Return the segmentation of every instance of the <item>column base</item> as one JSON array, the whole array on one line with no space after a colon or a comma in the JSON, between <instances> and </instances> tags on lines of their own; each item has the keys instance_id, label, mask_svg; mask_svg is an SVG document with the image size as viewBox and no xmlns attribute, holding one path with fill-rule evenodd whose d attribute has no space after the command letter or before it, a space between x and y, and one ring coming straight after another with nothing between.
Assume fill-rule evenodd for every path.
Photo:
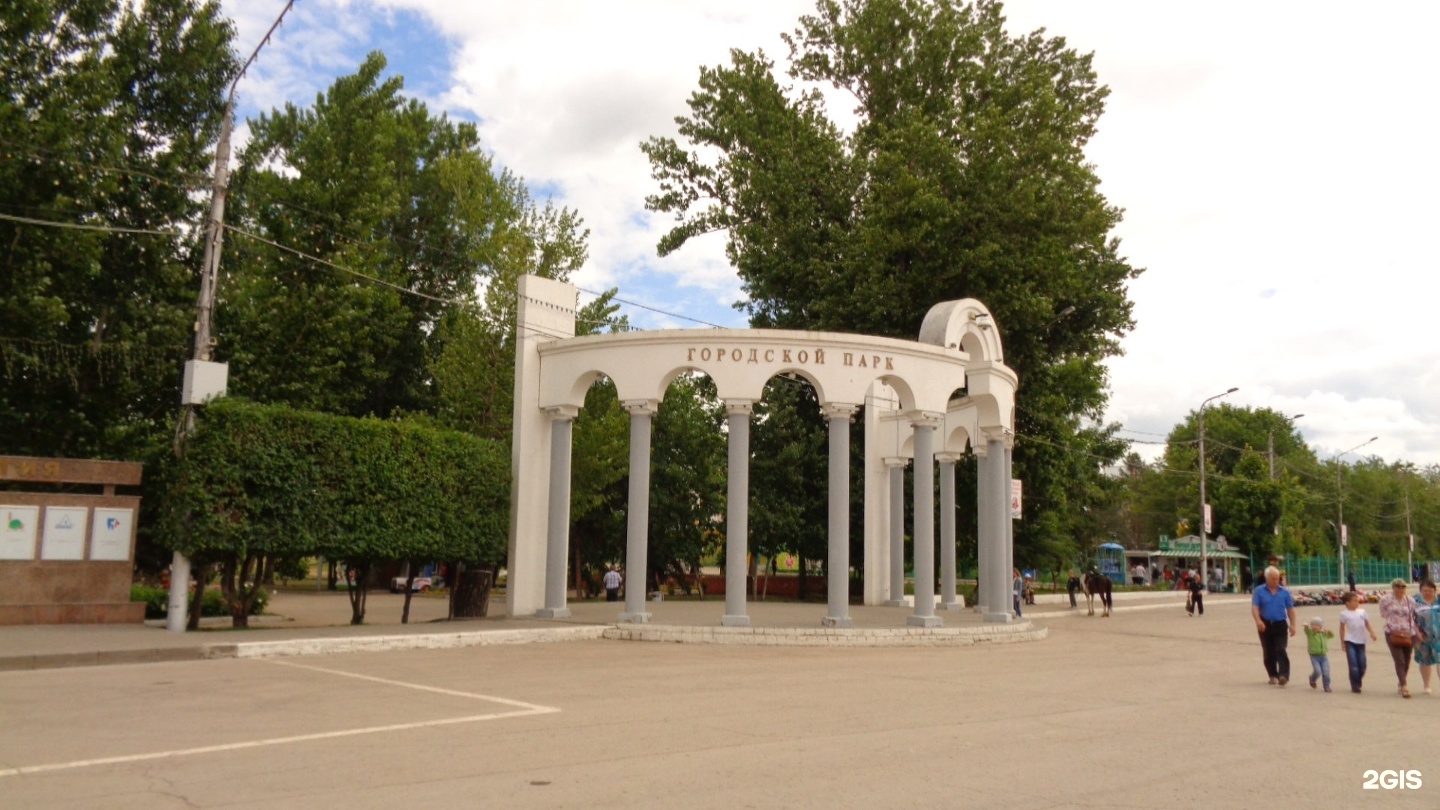
<instances>
[{"instance_id":1,"label":"column base","mask_svg":"<svg viewBox=\"0 0 1440 810\"><path fill-rule=\"evenodd\" d=\"M1007 624L1012 622L1014 617L1009 613L984 613L984 621L987 623L1003 623Z\"/></svg>"},{"instance_id":2,"label":"column base","mask_svg":"<svg viewBox=\"0 0 1440 810\"><path fill-rule=\"evenodd\" d=\"M547 619L560 619L572 617L571 609L563 608L542 608L536 611L536 618Z\"/></svg>"},{"instance_id":3,"label":"column base","mask_svg":"<svg viewBox=\"0 0 1440 810\"><path fill-rule=\"evenodd\" d=\"M902 600L886 600L883 604L883 606L890 607L909 607L911 603L907 600L900 599Z\"/></svg>"},{"instance_id":4,"label":"column base","mask_svg":"<svg viewBox=\"0 0 1440 810\"><path fill-rule=\"evenodd\" d=\"M938 605L938 609L944 611L956 611L956 612L964 610L966 607L963 597L958 597L957 601L953 602L943 602Z\"/></svg>"},{"instance_id":5,"label":"column base","mask_svg":"<svg viewBox=\"0 0 1440 810\"><path fill-rule=\"evenodd\" d=\"M906 622L907 626L920 627L938 627L943 626L943 622L940 617L932 615L928 616L912 615L907 618Z\"/></svg>"},{"instance_id":6,"label":"column base","mask_svg":"<svg viewBox=\"0 0 1440 810\"><path fill-rule=\"evenodd\" d=\"M621 613L616 621L619 623L626 623L645 624L650 622L653 614L646 612L639 612L637 613Z\"/></svg>"},{"instance_id":7,"label":"column base","mask_svg":"<svg viewBox=\"0 0 1440 810\"><path fill-rule=\"evenodd\" d=\"M833 617L828 615L822 618L822 626L833 628L854 628L853 620L849 616L839 617Z\"/></svg>"},{"instance_id":8,"label":"column base","mask_svg":"<svg viewBox=\"0 0 1440 810\"><path fill-rule=\"evenodd\" d=\"M727 614L722 616L721 625L729 627L746 627L751 626L751 621L749 616L744 614Z\"/></svg>"}]
</instances>

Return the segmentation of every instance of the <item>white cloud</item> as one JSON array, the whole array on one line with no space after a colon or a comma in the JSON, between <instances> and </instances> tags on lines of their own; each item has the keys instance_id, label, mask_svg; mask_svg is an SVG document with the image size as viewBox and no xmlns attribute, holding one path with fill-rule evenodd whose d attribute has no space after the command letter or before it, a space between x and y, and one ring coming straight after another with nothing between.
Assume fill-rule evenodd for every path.
<instances>
[{"instance_id":1,"label":"white cloud","mask_svg":"<svg viewBox=\"0 0 1440 810\"><path fill-rule=\"evenodd\" d=\"M1385 4L1359 12L1231 0L1187 5L1141 1L1014 0L1005 7L1013 33L1042 27L1095 57L1095 68L1113 93L1089 152L1110 202L1126 209L1122 253L1147 272L1130 287L1138 326L1122 343L1127 354L1109 363L1114 393L1111 417L1134 429L1165 433L1210 394L1239 385L1229 402L1308 414L1298 425L1323 456L1380 434L1372 450L1388 458L1440 464L1440 387L1434 384L1440 356L1429 336L1440 271L1429 238L1440 211L1430 190L1440 185L1440 163L1433 159L1433 33L1440 23L1440 5L1416 3ZM450 77L427 101L436 109L475 119L498 161L578 210L591 228L591 260L577 280L589 289L618 284L623 296L685 315L739 325L728 305L740 296L740 283L725 261L721 236L703 237L671 257L656 259L653 246L671 222L643 211L643 197L655 190L638 143L650 135L670 135L703 66L724 63L731 47L786 55L778 36L815 7L810 0L714 3L691 0L535 0L525 3L465 3L452 0L310 0L300 4L241 90L264 108L289 100L304 105L374 46L374 33L409 12L424 15L440 33L432 58ZM248 51L281 5L226 0ZM688 324L637 310L631 316L647 326Z\"/></svg>"}]
</instances>

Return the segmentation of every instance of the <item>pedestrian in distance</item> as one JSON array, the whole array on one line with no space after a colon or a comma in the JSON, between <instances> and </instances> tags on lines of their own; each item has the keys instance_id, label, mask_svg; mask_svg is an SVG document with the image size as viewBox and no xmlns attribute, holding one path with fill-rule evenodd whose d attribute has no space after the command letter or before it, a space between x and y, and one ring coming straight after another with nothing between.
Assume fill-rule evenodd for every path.
<instances>
[{"instance_id":1,"label":"pedestrian in distance","mask_svg":"<svg viewBox=\"0 0 1440 810\"><path fill-rule=\"evenodd\" d=\"M1355 575L1353 569L1347 572L1347 582L1350 592L1357 592L1357 588Z\"/></svg>"},{"instance_id":2,"label":"pedestrian in distance","mask_svg":"<svg viewBox=\"0 0 1440 810\"><path fill-rule=\"evenodd\" d=\"M1385 625L1385 638L1395 666L1400 696L1407 699L1411 697L1407 684L1408 672L1416 644L1421 643L1417 603L1406 595L1407 583L1402 577L1392 580L1392 593L1382 598L1379 604L1381 615Z\"/></svg>"},{"instance_id":3,"label":"pedestrian in distance","mask_svg":"<svg viewBox=\"0 0 1440 810\"><path fill-rule=\"evenodd\" d=\"M1280 584L1281 574L1275 566L1268 566L1264 572L1265 583L1257 587L1252 597L1252 616L1255 622L1262 646L1264 665L1271 685L1285 686L1288 682L1290 673L1290 663L1286 649L1289 637L1297 633L1293 598L1289 591Z\"/></svg>"},{"instance_id":4,"label":"pedestrian in distance","mask_svg":"<svg viewBox=\"0 0 1440 810\"><path fill-rule=\"evenodd\" d=\"M1362 692L1362 682L1367 669L1367 634L1370 641L1378 640L1365 609L1360 606L1360 595L1355 591L1350 591L1345 598L1345 608L1340 615L1340 638L1346 654L1351 690L1355 694Z\"/></svg>"},{"instance_id":5,"label":"pedestrian in distance","mask_svg":"<svg viewBox=\"0 0 1440 810\"><path fill-rule=\"evenodd\" d=\"M1190 580L1188 587L1189 591L1189 596L1187 600L1187 611L1192 617L1197 614L1203 616L1204 612L1203 598L1205 589L1203 584L1198 577Z\"/></svg>"},{"instance_id":6,"label":"pedestrian in distance","mask_svg":"<svg viewBox=\"0 0 1440 810\"><path fill-rule=\"evenodd\" d=\"M1015 616L1018 618L1023 616L1021 608L1023 591L1023 581L1019 569L1015 568L1013 571L1013 603Z\"/></svg>"},{"instance_id":7,"label":"pedestrian in distance","mask_svg":"<svg viewBox=\"0 0 1440 810\"><path fill-rule=\"evenodd\" d=\"M623 579L622 576L614 567L610 567L604 576L603 581L606 592L606 598L607 602L618 602L620 590Z\"/></svg>"},{"instance_id":8,"label":"pedestrian in distance","mask_svg":"<svg viewBox=\"0 0 1440 810\"><path fill-rule=\"evenodd\" d=\"M1425 694L1432 695L1432 676L1440 663L1440 601L1437 601L1437 589L1434 581L1427 578L1422 580L1420 586L1420 595L1416 597L1417 621L1422 639L1416 642L1414 657L1421 673Z\"/></svg>"},{"instance_id":9,"label":"pedestrian in distance","mask_svg":"<svg viewBox=\"0 0 1440 810\"><path fill-rule=\"evenodd\" d=\"M1334 636L1334 632L1326 629L1322 618L1317 616L1311 619L1305 628L1307 639L1307 648L1312 664L1312 673L1309 679L1309 684L1313 690L1319 681L1323 682L1324 691L1328 693L1332 691L1331 674L1328 657L1328 640Z\"/></svg>"},{"instance_id":10,"label":"pedestrian in distance","mask_svg":"<svg viewBox=\"0 0 1440 810\"><path fill-rule=\"evenodd\" d=\"M1070 608L1073 609L1077 608L1077 601L1076 596L1082 585L1075 569L1071 569L1066 585L1070 603Z\"/></svg>"}]
</instances>

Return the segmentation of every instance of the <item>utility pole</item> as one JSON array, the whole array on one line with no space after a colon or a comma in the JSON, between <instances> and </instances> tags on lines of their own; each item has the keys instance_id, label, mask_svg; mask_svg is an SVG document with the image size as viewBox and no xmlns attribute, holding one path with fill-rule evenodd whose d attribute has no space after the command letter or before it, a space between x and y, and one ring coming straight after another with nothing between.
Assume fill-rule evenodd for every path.
<instances>
[{"instance_id":1,"label":"utility pole","mask_svg":"<svg viewBox=\"0 0 1440 810\"><path fill-rule=\"evenodd\" d=\"M1348 544L1348 535L1343 518L1343 456L1369 444L1377 440L1379 436L1375 436L1348 450L1343 452L1336 456L1337 470L1337 510L1338 521L1336 525L1338 554L1338 567L1340 582L1345 584L1346 578L1345 551Z\"/></svg>"},{"instance_id":2,"label":"utility pole","mask_svg":"<svg viewBox=\"0 0 1440 810\"><path fill-rule=\"evenodd\" d=\"M1405 509L1407 536L1408 555L1407 556L1408 561L1407 566L1412 577L1414 570L1414 537L1411 522L1411 513L1408 486L1408 480L1405 495Z\"/></svg>"},{"instance_id":3,"label":"utility pole","mask_svg":"<svg viewBox=\"0 0 1440 810\"><path fill-rule=\"evenodd\" d=\"M1199 529L1200 553L1200 567L1199 574L1202 584L1209 582L1207 540L1208 528L1206 494L1205 490L1206 474L1204 411L1209 402L1237 391L1239 387L1232 387L1226 391L1208 398L1202 402L1198 412L1199 487L1200 503Z\"/></svg>"},{"instance_id":4,"label":"utility pole","mask_svg":"<svg viewBox=\"0 0 1440 810\"><path fill-rule=\"evenodd\" d=\"M210 211L206 225L192 360L209 363L216 342L212 334L212 317L218 282L224 226L224 214L228 181L235 94L238 83L294 5L295 0L288 1L256 48L231 81L225 104L216 151ZM182 633L186 631L188 607L188 587L191 576L191 562L183 553L177 550L173 552L168 600L167 627L168 632ZM193 432L195 403L183 400L174 443L174 451L177 458L183 458L185 437ZM203 588L203 581L196 588Z\"/></svg>"}]
</instances>

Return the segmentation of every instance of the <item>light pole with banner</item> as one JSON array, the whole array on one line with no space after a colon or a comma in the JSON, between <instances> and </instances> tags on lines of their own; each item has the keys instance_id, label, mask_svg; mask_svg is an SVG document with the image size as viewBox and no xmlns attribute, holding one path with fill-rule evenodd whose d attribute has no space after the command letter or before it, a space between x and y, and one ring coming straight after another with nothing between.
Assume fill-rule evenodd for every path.
<instances>
[{"instance_id":1,"label":"light pole with banner","mask_svg":"<svg viewBox=\"0 0 1440 810\"><path fill-rule=\"evenodd\" d=\"M1375 436L1341 453L1336 456L1337 470L1337 505L1338 515L1337 530L1339 578L1342 584L1346 581L1345 551L1348 544L1348 532L1343 519L1343 456L1355 451L1377 440L1379 436Z\"/></svg>"},{"instance_id":2,"label":"light pole with banner","mask_svg":"<svg viewBox=\"0 0 1440 810\"><path fill-rule=\"evenodd\" d=\"M1208 567L1207 537L1211 527L1210 512L1206 497L1206 473L1204 411L1209 402L1238 391L1238 387L1231 387L1226 391L1203 400L1198 412L1198 437L1200 516L1199 538L1200 544L1200 575L1202 584L1209 581Z\"/></svg>"}]
</instances>

